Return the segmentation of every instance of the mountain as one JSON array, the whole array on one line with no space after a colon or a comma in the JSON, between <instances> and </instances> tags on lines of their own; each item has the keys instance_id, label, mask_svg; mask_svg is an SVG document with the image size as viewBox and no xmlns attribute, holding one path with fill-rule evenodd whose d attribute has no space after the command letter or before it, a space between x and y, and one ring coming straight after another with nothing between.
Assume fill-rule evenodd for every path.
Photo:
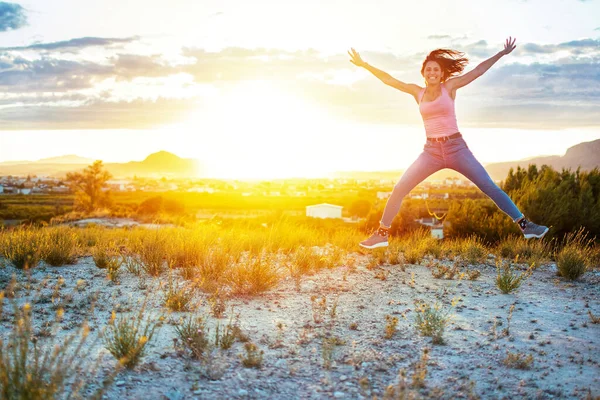
<instances>
[{"instance_id":1,"label":"mountain","mask_svg":"<svg viewBox=\"0 0 600 400\"><path fill-rule=\"evenodd\" d=\"M184 159L165 151L160 151L150 155L141 162L115 163L106 164L106 168L113 176L117 177L146 176L150 177L173 176L181 177L198 176L200 167L198 161L193 159Z\"/></svg>"},{"instance_id":2,"label":"mountain","mask_svg":"<svg viewBox=\"0 0 600 400\"><path fill-rule=\"evenodd\" d=\"M579 166L582 170L590 170L597 167L600 168L600 139L589 142L584 142L568 148L564 156L549 156L530 158L526 160L522 160L498 163L485 164L485 168L494 180L504 180L506 177L510 168L516 169L518 165L525 169L531 164L535 164L539 167L544 164L548 165L557 170L566 169L576 170Z\"/></svg>"},{"instance_id":3,"label":"mountain","mask_svg":"<svg viewBox=\"0 0 600 400\"><path fill-rule=\"evenodd\" d=\"M105 168L116 178L123 178L136 176L143 177L152 177L159 178L164 176L175 177L195 177L201 174L201 166L196 159L184 159L165 151L160 151L150 155L143 161L135 161L124 163L111 163L105 164ZM18 176L31 175L63 177L69 172L79 171L91 164L94 160L72 155L55 157L34 161L12 162L0 163L0 176L13 175Z\"/></svg>"},{"instance_id":4,"label":"mountain","mask_svg":"<svg viewBox=\"0 0 600 400\"><path fill-rule=\"evenodd\" d=\"M66 155L64 156L54 157L41 159L34 162L44 164L90 164L96 161L93 159L82 157L75 155Z\"/></svg>"}]
</instances>

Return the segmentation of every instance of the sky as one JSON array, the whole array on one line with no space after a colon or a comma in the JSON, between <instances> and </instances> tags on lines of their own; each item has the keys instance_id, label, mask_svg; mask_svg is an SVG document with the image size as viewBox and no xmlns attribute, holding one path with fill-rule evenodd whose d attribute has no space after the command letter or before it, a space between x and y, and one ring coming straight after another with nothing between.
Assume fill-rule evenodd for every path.
<instances>
[{"instance_id":1,"label":"sky","mask_svg":"<svg viewBox=\"0 0 600 400\"><path fill-rule=\"evenodd\" d=\"M409 1L323 0L315 1L175 0L165 3L131 0L78 1L70 0L0 2L0 161L29 160L71 154L112 162L141 160L154 151L168 150L182 157L199 159L211 176L233 178L316 176L335 171L405 169L421 152L425 135L416 103L410 96L385 85L365 70L350 64L347 50L353 46L366 61L405 82L424 85L419 69L426 54L436 48L451 48L464 52L470 61L466 71L500 51L507 36L517 37L517 48L478 79L457 92L456 108L459 127L473 152L482 163L523 159L541 155L561 155L572 145L600 138L600 9L600 0Z\"/></svg>"}]
</instances>

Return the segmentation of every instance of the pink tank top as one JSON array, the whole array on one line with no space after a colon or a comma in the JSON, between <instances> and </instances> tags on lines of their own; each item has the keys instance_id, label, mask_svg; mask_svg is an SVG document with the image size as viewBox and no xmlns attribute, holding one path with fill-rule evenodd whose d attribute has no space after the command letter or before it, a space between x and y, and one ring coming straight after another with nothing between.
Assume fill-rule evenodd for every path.
<instances>
[{"instance_id":1,"label":"pink tank top","mask_svg":"<svg viewBox=\"0 0 600 400\"><path fill-rule=\"evenodd\" d=\"M459 132L455 111L455 103L443 84L441 86L441 94L436 100L429 102L421 102L425 92L423 88L419 94L419 109L422 116L425 128L427 138L438 138L454 134Z\"/></svg>"}]
</instances>

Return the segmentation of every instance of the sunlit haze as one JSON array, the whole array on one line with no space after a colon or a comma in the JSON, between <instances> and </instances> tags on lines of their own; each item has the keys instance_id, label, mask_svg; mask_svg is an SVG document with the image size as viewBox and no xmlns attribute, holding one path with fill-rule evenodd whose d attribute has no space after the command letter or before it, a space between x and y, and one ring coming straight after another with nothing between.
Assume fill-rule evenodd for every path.
<instances>
[{"instance_id":1,"label":"sunlit haze","mask_svg":"<svg viewBox=\"0 0 600 400\"><path fill-rule=\"evenodd\" d=\"M600 138L600 79L598 73L600 58L600 2L592 1L468 1L412 3L354 1L285 2L267 1L171 1L168 5L148 7L147 2L110 0L100 3L34 0L1 4L14 11L0 22L0 161L33 160L69 154L112 162L140 161L160 149L200 161L205 175L220 178L247 179L326 176L335 171L403 170L421 151L425 136L415 99L380 82L368 72L351 64L345 51L354 46L366 61L403 81L424 85L419 72L425 53L442 46L463 51L470 60L467 71L502 49L504 38L516 36L518 48L479 79L457 92L458 126L481 163L517 160L543 155L561 155L572 145Z\"/></svg>"}]
</instances>

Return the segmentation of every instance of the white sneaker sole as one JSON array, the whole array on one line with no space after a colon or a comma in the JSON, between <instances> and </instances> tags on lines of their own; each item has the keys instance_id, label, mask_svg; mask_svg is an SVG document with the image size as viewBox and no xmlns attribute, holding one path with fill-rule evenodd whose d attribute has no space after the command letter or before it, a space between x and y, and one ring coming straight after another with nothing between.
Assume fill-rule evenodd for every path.
<instances>
[{"instance_id":1,"label":"white sneaker sole","mask_svg":"<svg viewBox=\"0 0 600 400\"><path fill-rule=\"evenodd\" d=\"M361 243L359 243L360 246L364 248L371 249L382 247L386 247L388 246L388 242L386 241L387 242L382 242L369 246L365 245Z\"/></svg>"},{"instance_id":2,"label":"white sneaker sole","mask_svg":"<svg viewBox=\"0 0 600 400\"><path fill-rule=\"evenodd\" d=\"M529 239L534 238L540 239L544 237L545 235L549 230L549 228L545 228L547 229L540 235L530 234L524 234L525 239Z\"/></svg>"}]
</instances>

